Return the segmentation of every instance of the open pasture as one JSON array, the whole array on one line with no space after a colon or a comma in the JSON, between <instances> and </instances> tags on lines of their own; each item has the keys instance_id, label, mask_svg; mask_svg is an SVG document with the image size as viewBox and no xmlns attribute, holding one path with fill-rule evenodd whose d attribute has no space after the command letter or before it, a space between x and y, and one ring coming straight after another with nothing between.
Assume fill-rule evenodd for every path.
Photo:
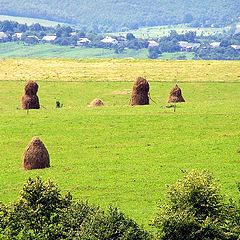
<instances>
[{"instance_id":1,"label":"open pasture","mask_svg":"<svg viewBox=\"0 0 240 240\"><path fill-rule=\"evenodd\" d=\"M191 27L186 26L188 25L181 24L180 25L164 26L144 27L142 27L136 30L132 30L131 33L133 33L136 37L145 39L150 38L158 38L170 35L170 31L175 31L179 34L184 34L191 31L196 32L197 36L203 35L204 36L208 36L222 33L230 27L221 28L217 28ZM124 32L119 32L117 33L112 33L112 35L122 35L124 36L128 33Z\"/></svg>"},{"instance_id":2,"label":"open pasture","mask_svg":"<svg viewBox=\"0 0 240 240\"><path fill-rule=\"evenodd\" d=\"M239 62L191 61L111 60L41 60L7 59L1 61L0 70L0 200L6 203L14 201L28 177L40 176L44 179L51 178L64 192L71 191L76 199L81 198L105 207L111 204L118 207L129 216L146 226L155 213L157 200L165 201L166 185L174 183L182 176L182 172L194 169L209 169L219 181L222 186L223 193L233 197L237 196L236 182L240 180L240 107L239 103L240 81ZM45 144L50 154L51 168L42 170L24 171L21 166L24 149L33 136L39 136ZM158 103L150 102L149 106L130 107L129 102L133 80L138 76L146 76L150 83L151 98ZM28 114L19 107L25 81L30 79L38 80L40 105L44 106L39 110L30 110ZM169 92L178 79L187 103L178 104L175 114L172 108L165 108ZM93 98L101 98L106 105L98 108L91 108L87 106ZM65 105L59 109L54 108L56 99L60 100Z\"/></svg>"}]
</instances>

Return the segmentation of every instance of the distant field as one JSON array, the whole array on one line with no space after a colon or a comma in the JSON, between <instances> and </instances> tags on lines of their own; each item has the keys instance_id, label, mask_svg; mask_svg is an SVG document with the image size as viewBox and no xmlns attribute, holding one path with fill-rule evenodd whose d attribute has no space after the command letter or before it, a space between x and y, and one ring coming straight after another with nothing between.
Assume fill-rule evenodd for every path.
<instances>
[{"instance_id":1,"label":"distant field","mask_svg":"<svg viewBox=\"0 0 240 240\"><path fill-rule=\"evenodd\" d=\"M0 80L21 80L36 79L44 81L127 81L131 81L137 77L135 76L145 76L151 81L170 81L174 82L179 81L185 81L194 82L199 81L212 82L216 81L221 82L240 82L240 61L189 61L151 60L117 59L81 59L77 60L65 59L4 59L4 58L0 60Z\"/></svg>"},{"instance_id":2,"label":"distant field","mask_svg":"<svg viewBox=\"0 0 240 240\"><path fill-rule=\"evenodd\" d=\"M141 38L157 38L169 35L172 30L174 30L179 34L183 34L187 32L192 31L196 32L198 36L201 35L207 36L219 33L222 33L224 30L224 28L196 28L188 27L184 25L177 25L175 26L164 26L148 27L140 28L136 30L129 30L129 32L133 33L136 37ZM128 32L120 32L116 33L112 33L112 35L121 35L125 36Z\"/></svg>"},{"instance_id":3,"label":"distant field","mask_svg":"<svg viewBox=\"0 0 240 240\"><path fill-rule=\"evenodd\" d=\"M38 23L44 26L55 26L59 24L63 24L66 25L63 23L53 21L45 20L46 19L30 18L20 17L5 15L0 15L0 21L8 20L13 21L15 21L19 23L24 24L30 25L36 23Z\"/></svg>"},{"instance_id":4,"label":"distant field","mask_svg":"<svg viewBox=\"0 0 240 240\"><path fill-rule=\"evenodd\" d=\"M48 58L128 58L126 57L133 58L147 58L148 52L146 49L138 50L140 51L130 50L131 49L126 50L121 54L116 54L113 49L93 48L87 48L68 46L60 46L51 44L47 44L27 45L23 43L18 43L4 43L0 44L0 58L7 57L23 57L32 58L30 57L39 58L43 58L41 57Z\"/></svg>"},{"instance_id":5,"label":"distant field","mask_svg":"<svg viewBox=\"0 0 240 240\"><path fill-rule=\"evenodd\" d=\"M81 198L105 207L111 203L144 226L148 226L149 220L153 218L157 200L166 201L166 185L174 183L183 176L183 172L193 169L209 169L222 186L223 193L233 198L237 197L236 181L240 181L240 155L238 151L240 147L240 107L239 102L240 82L239 61L162 61L140 60L117 60L105 59L101 60L37 59L1 59L0 64L0 132L0 201L7 203L15 200L28 177L41 176L44 180L50 178L65 192L69 190L73 193L75 199ZM44 142L49 151L51 159L51 168L43 170L25 171L21 168L21 160L24 149L33 136L39 136ZM141 75L146 76L150 83L151 98L155 100L156 104L151 101L149 106L130 107L129 102L133 79ZM24 82L29 79L38 79L40 104L44 107L40 110L33 110L28 113L20 109L20 98L23 92ZM180 85L187 103L178 104L176 113L170 108L166 108L168 95L177 80L181 81ZM95 108L88 107L89 102L96 97L105 101L105 107ZM62 109L55 109L56 98L64 104Z\"/></svg>"},{"instance_id":6,"label":"distant field","mask_svg":"<svg viewBox=\"0 0 240 240\"><path fill-rule=\"evenodd\" d=\"M125 49L123 53L119 54L116 54L113 49L91 48L74 47L66 46L61 46L49 44L28 45L21 43L16 43L10 42L12 43L0 43L0 58L11 57L40 58L74 58L78 59L85 58L125 58L148 59L148 50L146 49L135 50L129 49ZM193 59L195 53L181 52L175 53L163 53L158 59L175 59L180 56L184 56L188 59Z\"/></svg>"}]
</instances>

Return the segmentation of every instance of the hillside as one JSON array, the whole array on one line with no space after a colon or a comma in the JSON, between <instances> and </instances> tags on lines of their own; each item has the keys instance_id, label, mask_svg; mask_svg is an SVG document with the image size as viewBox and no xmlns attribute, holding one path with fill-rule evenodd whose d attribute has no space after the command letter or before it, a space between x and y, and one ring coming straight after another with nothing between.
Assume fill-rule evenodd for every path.
<instances>
[{"instance_id":1,"label":"hillside","mask_svg":"<svg viewBox=\"0 0 240 240\"><path fill-rule=\"evenodd\" d=\"M0 1L0 14L27 17L34 17L62 22L77 24L88 28L92 28L96 31L100 29L107 31L118 30L125 27L133 29L142 26L150 26L191 22L196 25L202 25L209 26L213 24L221 25L229 23L239 17L240 2L233 0L216 0L214 1L208 0L144 0L140 1L136 0L96 0L92 1L82 0L65 0L61 1L53 0L15 0L11 1L5 0Z\"/></svg>"}]
</instances>

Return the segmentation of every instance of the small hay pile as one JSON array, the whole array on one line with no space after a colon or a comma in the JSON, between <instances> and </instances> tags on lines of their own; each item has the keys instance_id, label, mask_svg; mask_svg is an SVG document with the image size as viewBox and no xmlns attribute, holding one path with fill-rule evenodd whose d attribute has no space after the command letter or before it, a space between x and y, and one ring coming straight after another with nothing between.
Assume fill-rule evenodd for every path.
<instances>
[{"instance_id":1,"label":"small hay pile","mask_svg":"<svg viewBox=\"0 0 240 240\"><path fill-rule=\"evenodd\" d=\"M38 88L38 84L34 81L28 81L26 85L25 86L25 92L23 96L22 97L22 108L25 109L38 109L40 108L39 99L37 95Z\"/></svg>"},{"instance_id":2,"label":"small hay pile","mask_svg":"<svg viewBox=\"0 0 240 240\"><path fill-rule=\"evenodd\" d=\"M149 103L149 85L148 81L145 78L139 77L135 80L133 87L131 98L131 105L148 105Z\"/></svg>"},{"instance_id":3,"label":"small hay pile","mask_svg":"<svg viewBox=\"0 0 240 240\"><path fill-rule=\"evenodd\" d=\"M26 149L23 155L23 167L25 170L38 169L46 168L50 167L50 161L49 154L45 146L41 140L37 137L34 137L29 144Z\"/></svg>"},{"instance_id":4,"label":"small hay pile","mask_svg":"<svg viewBox=\"0 0 240 240\"><path fill-rule=\"evenodd\" d=\"M90 107L94 107L103 106L104 104L102 100L100 99L95 99L92 101L91 102L89 105Z\"/></svg>"},{"instance_id":5,"label":"small hay pile","mask_svg":"<svg viewBox=\"0 0 240 240\"><path fill-rule=\"evenodd\" d=\"M177 84L176 84L174 88L171 90L168 102L170 103L185 102L185 100L182 95L181 89L179 88Z\"/></svg>"}]
</instances>

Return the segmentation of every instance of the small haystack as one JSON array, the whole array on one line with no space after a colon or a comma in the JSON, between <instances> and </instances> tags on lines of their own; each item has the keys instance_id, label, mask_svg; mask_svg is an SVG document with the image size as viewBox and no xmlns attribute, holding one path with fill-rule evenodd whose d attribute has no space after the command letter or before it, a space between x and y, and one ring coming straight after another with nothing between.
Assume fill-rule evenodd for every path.
<instances>
[{"instance_id":1,"label":"small haystack","mask_svg":"<svg viewBox=\"0 0 240 240\"><path fill-rule=\"evenodd\" d=\"M184 98L183 98L181 90L178 86L177 83L174 88L171 90L168 102L171 103L181 102L185 102Z\"/></svg>"},{"instance_id":2,"label":"small haystack","mask_svg":"<svg viewBox=\"0 0 240 240\"><path fill-rule=\"evenodd\" d=\"M38 84L34 81L28 81L26 85L25 86L25 91L23 96L22 97L22 108L25 109L38 109L40 108L39 99L37 95L38 88Z\"/></svg>"},{"instance_id":3,"label":"small haystack","mask_svg":"<svg viewBox=\"0 0 240 240\"><path fill-rule=\"evenodd\" d=\"M104 104L102 100L100 99L95 99L88 105L91 107L103 106Z\"/></svg>"},{"instance_id":4,"label":"small haystack","mask_svg":"<svg viewBox=\"0 0 240 240\"><path fill-rule=\"evenodd\" d=\"M133 87L131 98L131 105L148 105L149 103L149 85L148 81L145 78L139 77L135 80Z\"/></svg>"},{"instance_id":5,"label":"small haystack","mask_svg":"<svg viewBox=\"0 0 240 240\"><path fill-rule=\"evenodd\" d=\"M34 137L29 144L26 149L23 156L23 166L25 170L38 169L46 168L50 167L50 160L48 152L45 146L41 140L37 137Z\"/></svg>"}]
</instances>

